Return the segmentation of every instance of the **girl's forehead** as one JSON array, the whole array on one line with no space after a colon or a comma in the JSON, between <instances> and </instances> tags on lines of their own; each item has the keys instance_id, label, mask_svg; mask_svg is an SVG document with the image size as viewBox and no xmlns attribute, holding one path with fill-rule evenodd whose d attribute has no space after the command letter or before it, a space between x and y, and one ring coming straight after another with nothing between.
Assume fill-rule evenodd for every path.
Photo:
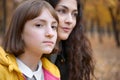
<instances>
[{"instance_id":1,"label":"girl's forehead","mask_svg":"<svg viewBox=\"0 0 120 80\"><path fill-rule=\"evenodd\" d=\"M52 22L56 22L56 19L52 14L46 7L45 9L43 9L41 13L36 17L33 19L31 20L34 21L41 21L46 22L47 21Z\"/></svg>"}]
</instances>

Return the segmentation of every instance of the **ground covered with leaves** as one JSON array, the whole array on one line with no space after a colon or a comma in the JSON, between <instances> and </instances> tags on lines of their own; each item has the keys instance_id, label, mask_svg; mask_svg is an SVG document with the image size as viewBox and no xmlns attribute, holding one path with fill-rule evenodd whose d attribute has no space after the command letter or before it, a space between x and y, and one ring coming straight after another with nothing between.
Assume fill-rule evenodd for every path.
<instances>
[{"instance_id":1,"label":"ground covered with leaves","mask_svg":"<svg viewBox=\"0 0 120 80\"><path fill-rule=\"evenodd\" d=\"M93 36L92 37L89 33L88 36L91 42L93 50L93 54L95 59L96 65L95 69L95 73L97 80L120 80L120 47L117 47L115 43L115 41L113 35L110 36L106 35L102 36L102 38L100 41L99 39L97 34L96 34Z\"/></svg>"}]
</instances>

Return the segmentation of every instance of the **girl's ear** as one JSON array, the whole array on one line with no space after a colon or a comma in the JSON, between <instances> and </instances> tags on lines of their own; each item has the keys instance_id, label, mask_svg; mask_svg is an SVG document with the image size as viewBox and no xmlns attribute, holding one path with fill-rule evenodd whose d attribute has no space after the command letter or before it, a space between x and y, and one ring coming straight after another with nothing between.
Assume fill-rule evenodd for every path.
<instances>
[{"instance_id":1,"label":"girl's ear","mask_svg":"<svg viewBox=\"0 0 120 80\"><path fill-rule=\"evenodd\" d=\"M25 41L24 40L24 37L22 32L21 34L21 40Z\"/></svg>"},{"instance_id":2,"label":"girl's ear","mask_svg":"<svg viewBox=\"0 0 120 80\"><path fill-rule=\"evenodd\" d=\"M21 42L24 46L24 36L21 32Z\"/></svg>"},{"instance_id":3,"label":"girl's ear","mask_svg":"<svg viewBox=\"0 0 120 80\"><path fill-rule=\"evenodd\" d=\"M25 47L24 38L23 34L21 32L21 38L19 44L20 42L21 49L23 49Z\"/></svg>"}]
</instances>

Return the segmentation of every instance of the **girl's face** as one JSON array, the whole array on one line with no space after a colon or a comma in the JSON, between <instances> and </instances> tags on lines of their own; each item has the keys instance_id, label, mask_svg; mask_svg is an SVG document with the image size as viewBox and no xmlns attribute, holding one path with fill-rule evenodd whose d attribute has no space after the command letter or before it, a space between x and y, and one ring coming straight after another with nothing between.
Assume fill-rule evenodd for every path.
<instances>
[{"instance_id":1,"label":"girl's face","mask_svg":"<svg viewBox=\"0 0 120 80\"><path fill-rule=\"evenodd\" d=\"M25 44L25 52L30 53L35 53L39 55L44 53L51 53L51 52L53 49L56 43L57 35L57 24L58 24L56 20L51 14L48 9L43 9L40 15L37 17L31 20L27 21L24 27L23 33L22 34L22 38Z\"/></svg>"},{"instance_id":2,"label":"girl's face","mask_svg":"<svg viewBox=\"0 0 120 80\"><path fill-rule=\"evenodd\" d=\"M60 0L60 1L57 5L55 9L59 18L58 33L58 39L61 40L66 40L69 36L74 27L75 27L76 23L76 19L78 12L77 8L77 4L76 0Z\"/></svg>"}]
</instances>

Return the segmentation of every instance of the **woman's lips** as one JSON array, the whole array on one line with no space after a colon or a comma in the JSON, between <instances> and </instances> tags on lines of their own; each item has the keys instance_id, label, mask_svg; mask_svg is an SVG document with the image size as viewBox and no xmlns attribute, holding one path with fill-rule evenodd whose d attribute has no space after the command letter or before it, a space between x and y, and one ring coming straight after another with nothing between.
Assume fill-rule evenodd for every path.
<instances>
[{"instance_id":1,"label":"woman's lips","mask_svg":"<svg viewBox=\"0 0 120 80\"><path fill-rule=\"evenodd\" d=\"M63 31L65 32L69 32L70 30L70 28L64 27L62 27Z\"/></svg>"}]
</instances>

